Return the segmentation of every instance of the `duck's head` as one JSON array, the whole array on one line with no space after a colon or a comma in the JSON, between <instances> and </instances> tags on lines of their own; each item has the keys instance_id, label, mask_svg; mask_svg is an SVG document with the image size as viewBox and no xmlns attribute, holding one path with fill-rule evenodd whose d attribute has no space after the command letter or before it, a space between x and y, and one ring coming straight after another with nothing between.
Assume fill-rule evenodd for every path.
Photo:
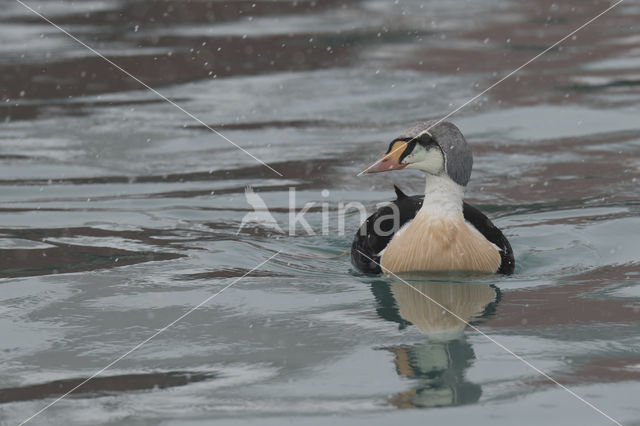
<instances>
[{"instance_id":1,"label":"duck's head","mask_svg":"<svg viewBox=\"0 0 640 426\"><path fill-rule=\"evenodd\" d=\"M447 176L459 185L466 186L470 178L473 160L471 149L460 131L454 124L447 122L427 121L413 126L392 141L386 154L360 174L381 172L406 168L422 170L428 174L440 176Z\"/></svg>"}]
</instances>

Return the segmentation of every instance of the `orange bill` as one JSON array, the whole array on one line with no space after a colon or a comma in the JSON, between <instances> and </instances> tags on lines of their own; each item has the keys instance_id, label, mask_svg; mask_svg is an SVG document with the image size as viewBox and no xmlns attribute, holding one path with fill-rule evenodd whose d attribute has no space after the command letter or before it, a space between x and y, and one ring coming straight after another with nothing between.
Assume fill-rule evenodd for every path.
<instances>
[{"instance_id":1,"label":"orange bill","mask_svg":"<svg viewBox=\"0 0 640 426\"><path fill-rule=\"evenodd\" d=\"M403 169L408 165L404 164L400 164L400 157L407 147L407 142L401 141L397 141L392 144L390 151L373 164L361 172L359 175L370 173L375 173Z\"/></svg>"}]
</instances>

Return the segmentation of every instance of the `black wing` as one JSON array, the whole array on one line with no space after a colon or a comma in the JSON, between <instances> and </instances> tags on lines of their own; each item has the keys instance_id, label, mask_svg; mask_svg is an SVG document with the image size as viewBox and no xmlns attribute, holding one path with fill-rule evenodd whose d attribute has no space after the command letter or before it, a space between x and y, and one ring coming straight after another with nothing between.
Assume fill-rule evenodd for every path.
<instances>
[{"instance_id":1,"label":"black wing","mask_svg":"<svg viewBox=\"0 0 640 426\"><path fill-rule=\"evenodd\" d=\"M413 219L422 205L424 196L407 196L398 187L393 185L398 198L391 203L397 205L400 215L400 220L396 223L393 219L391 206L383 206L366 220L358 230L353 241L351 251L351 261L354 267L363 273L374 274L381 274L379 253L385 248L399 229L409 221ZM497 272L503 274L510 274L514 272L515 263L512 249L508 240L496 226L478 209L465 202L463 206L463 213L465 220L471 224L489 241L494 244L500 249L501 263ZM376 232L374 225L378 219L383 218L378 225L380 233Z\"/></svg>"},{"instance_id":2,"label":"black wing","mask_svg":"<svg viewBox=\"0 0 640 426\"><path fill-rule=\"evenodd\" d=\"M364 222L359 229L356 234L353 241L351 251L351 261L354 267L363 273L374 274L379 274L382 272L379 265L380 259L379 253L386 247L395 234L404 224L413 219L422 205L424 196L408 196L401 191L395 184L394 187L398 198L391 203L396 205L400 214L400 220L397 222L393 220L393 211L391 206L384 206L379 209ZM376 232L376 227L381 233ZM379 221L378 225L375 224Z\"/></svg>"},{"instance_id":3,"label":"black wing","mask_svg":"<svg viewBox=\"0 0 640 426\"><path fill-rule=\"evenodd\" d=\"M465 220L471 224L489 241L494 244L500 249L501 263L497 273L506 274L512 274L515 267L515 261L512 248L508 240L498 228L478 209L465 202L463 205L463 213Z\"/></svg>"}]
</instances>

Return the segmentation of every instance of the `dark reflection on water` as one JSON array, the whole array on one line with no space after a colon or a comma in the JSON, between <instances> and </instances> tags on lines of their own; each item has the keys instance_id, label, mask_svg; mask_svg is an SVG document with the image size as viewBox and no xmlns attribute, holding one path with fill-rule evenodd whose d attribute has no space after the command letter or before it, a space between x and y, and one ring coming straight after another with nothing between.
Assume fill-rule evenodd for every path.
<instances>
[{"instance_id":1,"label":"dark reflection on water","mask_svg":"<svg viewBox=\"0 0 640 426\"><path fill-rule=\"evenodd\" d=\"M161 28L166 25L180 23L218 23L238 20L246 16L265 16L269 15L284 16L291 14L318 13L345 3L335 0L326 0L319 2L312 0L271 0L267 2L257 2L250 0L236 0L232 2L199 1L194 0L149 0L144 2L136 1L122 1L118 8L79 13L75 13L71 10L66 14L56 19L57 23L66 25L85 24L89 21L96 26L108 25L116 35L118 27L127 28L136 24L156 26ZM12 18L12 22L40 23L39 18L28 15L17 18Z\"/></svg>"},{"instance_id":2,"label":"dark reflection on water","mask_svg":"<svg viewBox=\"0 0 640 426\"><path fill-rule=\"evenodd\" d=\"M82 378L59 380L44 383L12 388L0 388L0 403L23 401L55 397L63 395L82 383L86 381L72 396L95 397L116 393L171 388L214 379L219 375L215 373L189 372L175 371L175 372L138 374L126 374L92 378L86 382L87 378Z\"/></svg>"},{"instance_id":3,"label":"dark reflection on water","mask_svg":"<svg viewBox=\"0 0 640 426\"><path fill-rule=\"evenodd\" d=\"M463 332L467 322L474 323L493 314L499 299L499 290L493 285L437 282L421 282L411 281L412 288L404 282L396 281L389 283L382 281L370 284L372 291L377 301L377 312L384 319L398 323L401 329L413 325L428 337L428 343L383 348L394 354L394 361L398 375L411 380L412 389L393 396L388 402L399 408L420 408L462 405L476 402L480 399L482 392L481 385L469 382L465 377L465 370L471 366L475 357L473 349Z\"/></svg>"},{"instance_id":4,"label":"dark reflection on water","mask_svg":"<svg viewBox=\"0 0 640 426\"><path fill-rule=\"evenodd\" d=\"M79 227L77 228L53 229L4 230L4 234L7 238L11 238L36 244L44 242L50 247L42 248L22 248L0 249L0 278L43 275L98 270L111 267L130 265L143 262L160 261L181 258L182 254L168 251L144 250L128 250L117 247L92 246L86 244L89 240L104 238L121 238L145 244L149 244L149 248L165 245L162 239L155 238L162 235L155 231L151 233L147 230L125 231L104 230L91 227ZM171 240L171 245L167 248L181 249L179 237ZM75 244L62 242L57 239L80 239Z\"/></svg>"}]
</instances>

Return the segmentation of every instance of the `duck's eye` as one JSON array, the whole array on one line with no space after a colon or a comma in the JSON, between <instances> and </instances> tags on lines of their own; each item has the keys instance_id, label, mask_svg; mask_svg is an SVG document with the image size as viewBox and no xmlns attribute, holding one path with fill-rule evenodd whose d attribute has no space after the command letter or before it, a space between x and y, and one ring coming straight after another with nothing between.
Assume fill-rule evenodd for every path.
<instances>
[{"instance_id":1,"label":"duck's eye","mask_svg":"<svg viewBox=\"0 0 640 426\"><path fill-rule=\"evenodd\" d=\"M426 133L424 133L418 138L419 144L428 149L431 147L435 146L438 144L436 142L430 134Z\"/></svg>"}]
</instances>

